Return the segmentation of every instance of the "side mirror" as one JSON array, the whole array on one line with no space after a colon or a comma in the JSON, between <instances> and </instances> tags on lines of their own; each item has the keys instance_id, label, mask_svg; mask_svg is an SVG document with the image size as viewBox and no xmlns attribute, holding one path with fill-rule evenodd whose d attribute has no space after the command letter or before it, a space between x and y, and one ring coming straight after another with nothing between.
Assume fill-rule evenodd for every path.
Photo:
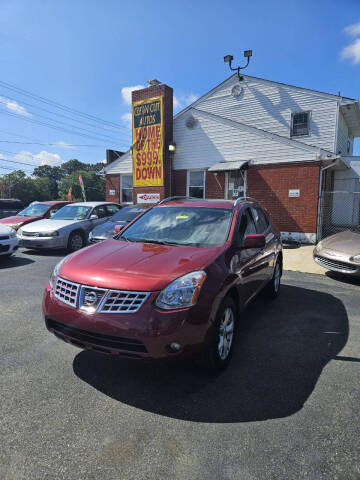
<instances>
[{"instance_id":1,"label":"side mirror","mask_svg":"<svg viewBox=\"0 0 360 480\"><path fill-rule=\"evenodd\" d=\"M243 246L244 249L255 248L262 248L266 245L265 236L262 234L249 234L251 235L246 235Z\"/></svg>"},{"instance_id":2,"label":"side mirror","mask_svg":"<svg viewBox=\"0 0 360 480\"><path fill-rule=\"evenodd\" d=\"M123 226L121 225L115 225L114 230L114 235L116 235L120 233L123 228Z\"/></svg>"},{"instance_id":3,"label":"side mirror","mask_svg":"<svg viewBox=\"0 0 360 480\"><path fill-rule=\"evenodd\" d=\"M90 220L97 220L98 218L98 216L94 214L93 213L90 217Z\"/></svg>"}]
</instances>

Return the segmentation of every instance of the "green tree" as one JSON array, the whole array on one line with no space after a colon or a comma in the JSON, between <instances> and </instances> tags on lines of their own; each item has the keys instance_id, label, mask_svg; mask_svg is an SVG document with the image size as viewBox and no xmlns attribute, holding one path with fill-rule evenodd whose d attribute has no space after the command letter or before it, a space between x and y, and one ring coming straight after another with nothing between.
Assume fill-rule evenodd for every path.
<instances>
[{"instance_id":1,"label":"green tree","mask_svg":"<svg viewBox=\"0 0 360 480\"><path fill-rule=\"evenodd\" d=\"M79 175L81 175L84 183L87 201L104 201L105 197L105 182L104 178L96 174L96 172L89 172L84 170L80 170L72 173L62 178L62 179L59 183L59 194L62 199L67 199L69 189L72 184L72 199L78 201L82 201L81 189L79 183Z\"/></svg>"},{"instance_id":2,"label":"green tree","mask_svg":"<svg viewBox=\"0 0 360 480\"><path fill-rule=\"evenodd\" d=\"M45 177L43 178L35 178L27 177L24 171L18 170L9 174L3 175L0 179L0 189L3 196L8 197L18 198L26 205L34 201L45 201L51 199L51 180Z\"/></svg>"},{"instance_id":3,"label":"green tree","mask_svg":"<svg viewBox=\"0 0 360 480\"><path fill-rule=\"evenodd\" d=\"M84 171L88 170L88 164L78 161L80 160L74 159L64 162L61 166L62 171L67 175L69 175L77 171Z\"/></svg>"},{"instance_id":4,"label":"green tree","mask_svg":"<svg viewBox=\"0 0 360 480\"><path fill-rule=\"evenodd\" d=\"M35 168L33 172L33 176L40 178L45 178L49 179L50 183L50 194L49 199L57 199L59 194L58 193L58 183L65 174L61 167L57 166L53 167L49 165L42 165Z\"/></svg>"}]
</instances>

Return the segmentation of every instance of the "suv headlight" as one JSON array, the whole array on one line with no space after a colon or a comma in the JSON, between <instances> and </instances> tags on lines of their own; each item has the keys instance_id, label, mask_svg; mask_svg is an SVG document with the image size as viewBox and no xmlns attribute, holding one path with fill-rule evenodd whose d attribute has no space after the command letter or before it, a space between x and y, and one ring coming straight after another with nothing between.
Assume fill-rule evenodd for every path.
<instances>
[{"instance_id":1,"label":"suv headlight","mask_svg":"<svg viewBox=\"0 0 360 480\"><path fill-rule=\"evenodd\" d=\"M203 271L195 271L180 277L171 283L161 291L156 300L155 305L162 309L169 310L190 307L196 304L201 287L206 277L206 273Z\"/></svg>"},{"instance_id":2,"label":"suv headlight","mask_svg":"<svg viewBox=\"0 0 360 480\"><path fill-rule=\"evenodd\" d=\"M51 288L53 288L56 278L61 268L61 267L67 259L67 257L64 257L61 261L56 264L52 273L49 281Z\"/></svg>"},{"instance_id":3,"label":"suv headlight","mask_svg":"<svg viewBox=\"0 0 360 480\"><path fill-rule=\"evenodd\" d=\"M358 255L356 255L350 258L350 261L352 261L356 263L359 263L360 265L360 254Z\"/></svg>"},{"instance_id":4,"label":"suv headlight","mask_svg":"<svg viewBox=\"0 0 360 480\"><path fill-rule=\"evenodd\" d=\"M10 238L12 238L16 237L16 230L12 228L11 229L10 234Z\"/></svg>"}]
</instances>

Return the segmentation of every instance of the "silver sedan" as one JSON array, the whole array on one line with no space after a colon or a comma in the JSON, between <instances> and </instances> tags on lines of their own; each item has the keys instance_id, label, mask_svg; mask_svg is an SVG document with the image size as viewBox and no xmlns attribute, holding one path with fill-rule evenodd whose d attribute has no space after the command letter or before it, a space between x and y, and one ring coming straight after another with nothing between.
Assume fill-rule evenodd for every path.
<instances>
[{"instance_id":1,"label":"silver sedan","mask_svg":"<svg viewBox=\"0 0 360 480\"><path fill-rule=\"evenodd\" d=\"M70 251L74 251L83 247L86 243L89 232L96 226L105 222L113 215L120 210L121 206L117 204L106 202L80 202L64 206L55 214L50 218L33 222L24 226L18 230L19 245L26 248L33 249L66 248Z\"/></svg>"}]
</instances>

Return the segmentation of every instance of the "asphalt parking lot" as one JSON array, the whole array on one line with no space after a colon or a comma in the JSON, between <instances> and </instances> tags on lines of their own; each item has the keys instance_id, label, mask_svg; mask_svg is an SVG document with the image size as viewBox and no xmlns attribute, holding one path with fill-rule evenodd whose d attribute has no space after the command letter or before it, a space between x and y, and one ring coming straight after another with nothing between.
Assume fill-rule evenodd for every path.
<instances>
[{"instance_id":1,"label":"asphalt parking lot","mask_svg":"<svg viewBox=\"0 0 360 480\"><path fill-rule=\"evenodd\" d=\"M12 259L0 261L1 368L0 372L1 404L0 479L75 479L239 479L244 480L273 479L360 480L360 421L360 282L349 282L325 276L285 272L280 297L272 303L260 297L244 314L242 334L230 367L215 377L197 369L189 362L177 364L131 362L80 350L59 340L45 329L41 314L42 292L54 266L64 252L38 253L22 250Z\"/></svg>"}]
</instances>

